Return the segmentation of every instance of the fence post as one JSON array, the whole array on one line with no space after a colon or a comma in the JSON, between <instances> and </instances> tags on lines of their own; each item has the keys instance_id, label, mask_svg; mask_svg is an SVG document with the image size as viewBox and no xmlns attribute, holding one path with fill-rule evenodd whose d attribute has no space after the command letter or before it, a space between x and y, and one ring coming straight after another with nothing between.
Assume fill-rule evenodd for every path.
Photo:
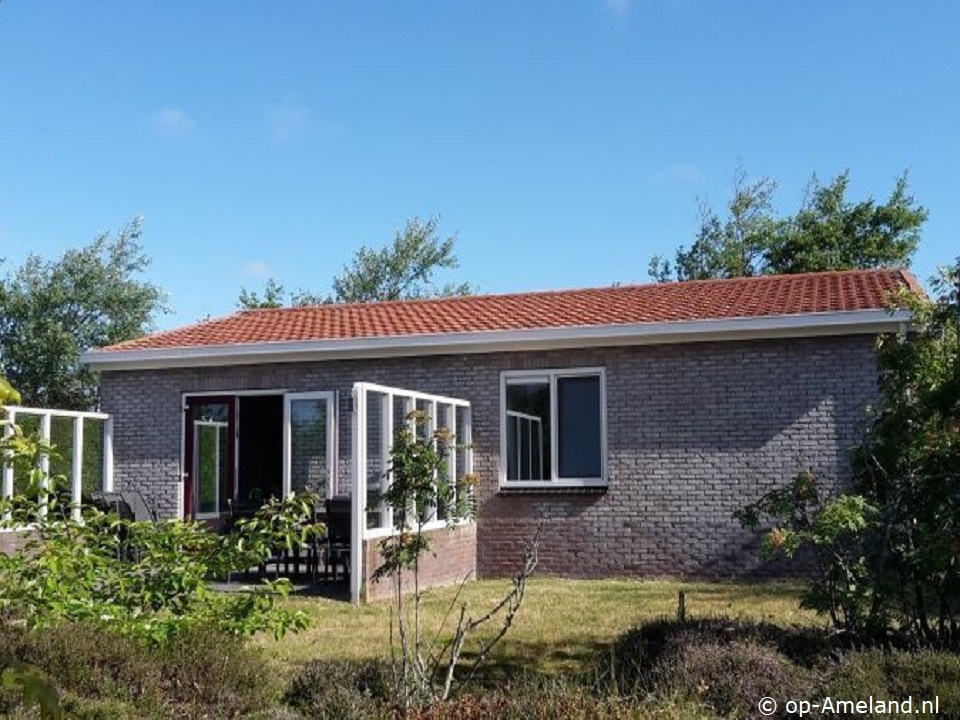
<instances>
[{"instance_id":1,"label":"fence post","mask_svg":"<svg viewBox=\"0 0 960 720\"><path fill-rule=\"evenodd\" d=\"M72 480L71 489L72 516L75 521L79 522L81 518L82 474L84 434L84 420L82 416L74 417L73 434Z\"/></svg>"},{"instance_id":2,"label":"fence post","mask_svg":"<svg viewBox=\"0 0 960 720\"><path fill-rule=\"evenodd\" d=\"M0 494L0 498L7 500L13 498L14 484L14 469L11 461L12 451L7 451L3 460L2 483L2 494ZM7 413L8 424L5 426L4 433L5 437L9 438L14 434L13 425L16 420L16 412L10 409ZM11 514L8 510L3 513L2 520L7 521L11 520Z\"/></svg>"},{"instance_id":3,"label":"fence post","mask_svg":"<svg viewBox=\"0 0 960 720\"><path fill-rule=\"evenodd\" d=\"M103 491L108 492L113 492L114 488L114 462L113 443L114 419L111 414L104 422L103 451L103 461L104 463L102 481Z\"/></svg>"},{"instance_id":4,"label":"fence post","mask_svg":"<svg viewBox=\"0 0 960 720\"><path fill-rule=\"evenodd\" d=\"M48 509L50 485L50 460L48 450L43 450L40 455L39 462L39 468L42 474L39 498L39 515L41 519L45 519L48 513ZM45 445L49 445L51 432L51 413L44 413L41 417L40 429L41 439Z\"/></svg>"}]
</instances>

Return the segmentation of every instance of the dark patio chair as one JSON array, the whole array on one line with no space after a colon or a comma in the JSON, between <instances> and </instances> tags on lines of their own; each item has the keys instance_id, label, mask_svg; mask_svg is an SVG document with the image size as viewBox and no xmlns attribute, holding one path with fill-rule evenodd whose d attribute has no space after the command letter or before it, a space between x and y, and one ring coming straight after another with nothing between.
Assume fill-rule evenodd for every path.
<instances>
[{"instance_id":1,"label":"dark patio chair","mask_svg":"<svg viewBox=\"0 0 960 720\"><path fill-rule=\"evenodd\" d=\"M328 580L332 568L335 581L339 579L339 566L343 565L345 576L349 576L350 570L351 536L351 497L339 497L326 500L326 535L324 551L324 577Z\"/></svg>"},{"instance_id":2,"label":"dark patio chair","mask_svg":"<svg viewBox=\"0 0 960 720\"><path fill-rule=\"evenodd\" d=\"M157 522L158 516L156 508L149 507L140 493L135 490L130 490L119 493L122 501L126 503L132 511L134 520L138 521Z\"/></svg>"}]
</instances>

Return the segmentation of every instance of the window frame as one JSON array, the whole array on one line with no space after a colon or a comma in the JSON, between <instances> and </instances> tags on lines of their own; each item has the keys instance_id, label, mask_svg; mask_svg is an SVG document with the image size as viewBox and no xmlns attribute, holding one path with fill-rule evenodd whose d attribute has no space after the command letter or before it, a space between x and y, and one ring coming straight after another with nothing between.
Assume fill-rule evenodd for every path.
<instances>
[{"instance_id":1,"label":"window frame","mask_svg":"<svg viewBox=\"0 0 960 720\"><path fill-rule=\"evenodd\" d=\"M500 399L499 418L500 434L499 489L518 490L540 490L566 488L606 487L608 483L607 472L607 428L606 375L604 367L573 367L569 368L550 368L523 370L506 370L500 372ZM539 481L510 479L506 476L508 471L507 442L507 388L511 381L545 379L549 384L550 402L550 447L551 479ZM600 399L600 478L559 478L558 408L557 379L568 377L598 377Z\"/></svg>"}]
</instances>

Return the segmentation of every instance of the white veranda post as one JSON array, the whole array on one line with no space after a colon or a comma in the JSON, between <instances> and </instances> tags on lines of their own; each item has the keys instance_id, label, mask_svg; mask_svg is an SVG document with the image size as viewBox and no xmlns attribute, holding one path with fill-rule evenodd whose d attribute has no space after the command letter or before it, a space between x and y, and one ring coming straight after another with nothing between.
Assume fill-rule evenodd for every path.
<instances>
[{"instance_id":1,"label":"white veranda post","mask_svg":"<svg viewBox=\"0 0 960 720\"><path fill-rule=\"evenodd\" d=\"M46 443L54 442L54 449L69 466L68 484L73 519L81 520L81 499L85 489L83 484L86 477L88 489L113 490L113 420L110 415L103 413L9 406L4 408L8 424L5 428L5 435L12 436L14 423L36 425L28 429L37 433L38 437ZM51 459L48 453L42 453L39 462L39 468L43 474L38 502L41 517L47 516L50 486ZM13 465L4 458L0 491L3 499L9 499L18 491L16 474ZM88 452L98 455L101 467L99 473L84 472L84 464ZM70 432L55 434L53 430L55 420L71 423ZM91 428L98 424L101 428L99 451L97 447L97 434ZM5 513L3 520L9 520L9 513ZM69 453L65 446L68 442L71 446Z\"/></svg>"},{"instance_id":2,"label":"white veranda post","mask_svg":"<svg viewBox=\"0 0 960 720\"><path fill-rule=\"evenodd\" d=\"M448 473L453 481L472 472L473 462L471 443L471 406L466 400L369 383L355 383L352 390L351 467L352 518L351 523L351 599L355 604L360 601L364 576L363 558L363 542L389 536L396 531L392 509L379 499L392 481L389 470L394 430L405 422L411 410L420 409L429 416L428 428L431 433L438 427L446 426L455 436L456 448L448 448ZM434 506L423 529L432 530L446 526L446 513Z\"/></svg>"}]
</instances>

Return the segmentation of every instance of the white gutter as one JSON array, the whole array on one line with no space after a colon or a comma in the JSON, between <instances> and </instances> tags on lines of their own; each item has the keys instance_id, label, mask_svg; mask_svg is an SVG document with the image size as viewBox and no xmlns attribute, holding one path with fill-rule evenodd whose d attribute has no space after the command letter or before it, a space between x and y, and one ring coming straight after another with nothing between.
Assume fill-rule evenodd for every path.
<instances>
[{"instance_id":1,"label":"white gutter","mask_svg":"<svg viewBox=\"0 0 960 720\"><path fill-rule=\"evenodd\" d=\"M111 351L88 351L80 357L94 371L129 370L235 365L349 359L541 350L628 345L638 345L840 335L869 334L897 331L911 319L909 311L862 310L856 311L668 322L568 327L539 329L426 334L342 339L274 342Z\"/></svg>"}]
</instances>

